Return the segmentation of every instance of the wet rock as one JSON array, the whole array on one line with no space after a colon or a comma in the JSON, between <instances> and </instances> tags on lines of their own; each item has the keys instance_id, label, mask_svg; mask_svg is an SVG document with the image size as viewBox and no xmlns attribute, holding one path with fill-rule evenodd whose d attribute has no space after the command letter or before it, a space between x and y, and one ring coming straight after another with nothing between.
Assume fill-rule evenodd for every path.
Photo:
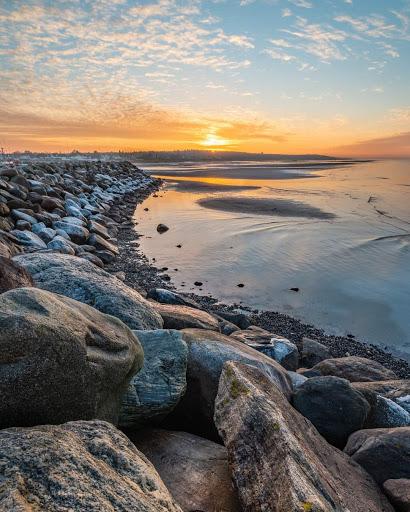
<instances>
[{"instance_id":1,"label":"wet rock","mask_svg":"<svg viewBox=\"0 0 410 512\"><path fill-rule=\"evenodd\" d=\"M314 366L324 360L331 358L331 353L329 349L324 345L312 339L304 337L302 341L302 347L301 362L303 367L310 368Z\"/></svg>"},{"instance_id":2,"label":"wet rock","mask_svg":"<svg viewBox=\"0 0 410 512\"><path fill-rule=\"evenodd\" d=\"M137 339L127 327L116 318L102 314L93 308L59 295L35 288L19 288L3 293L0 297L0 361L2 368L0 376L0 427L61 423L69 420L98 418L116 423L118 415L121 395L125 390L132 375L142 367L143 353Z\"/></svg>"},{"instance_id":3,"label":"wet rock","mask_svg":"<svg viewBox=\"0 0 410 512\"><path fill-rule=\"evenodd\" d=\"M58 293L92 306L102 312L117 317L132 329L153 329L162 328L163 324L162 319L149 302L144 299L140 294L126 285L116 278L85 259L73 256L58 254L38 254L17 255L14 260L28 270L32 277L37 287Z\"/></svg>"},{"instance_id":4,"label":"wet rock","mask_svg":"<svg viewBox=\"0 0 410 512\"><path fill-rule=\"evenodd\" d=\"M34 285L33 280L30 274L22 267L11 260L0 255L0 294L12 289L24 287L30 287Z\"/></svg>"},{"instance_id":5,"label":"wet rock","mask_svg":"<svg viewBox=\"0 0 410 512\"><path fill-rule=\"evenodd\" d=\"M321 435L330 443L340 448L344 447L350 434L362 428L370 410L370 405L360 392L356 391L347 380L331 376L310 378L296 389L293 395L292 402L295 408L304 416L311 421Z\"/></svg>"},{"instance_id":6,"label":"wet rock","mask_svg":"<svg viewBox=\"0 0 410 512\"><path fill-rule=\"evenodd\" d=\"M318 370L323 375L331 375L344 378L352 382L358 382L379 381L396 379L397 377L394 372L386 368L379 363L378 362L361 357L350 356L341 358L329 359L323 361L317 364L313 367L313 370Z\"/></svg>"},{"instance_id":7,"label":"wet rock","mask_svg":"<svg viewBox=\"0 0 410 512\"><path fill-rule=\"evenodd\" d=\"M160 314L164 322L164 328L169 329L177 329L177 330L189 328L195 328L213 330L219 330L219 324L216 318L204 311L186 306L179 305L163 304L152 302L150 302L155 310Z\"/></svg>"},{"instance_id":8,"label":"wet rock","mask_svg":"<svg viewBox=\"0 0 410 512\"><path fill-rule=\"evenodd\" d=\"M186 373L188 349L186 344L183 340L180 331L160 330L142 331L134 331L144 351L144 364L140 372L133 377L126 393L123 397L119 425L124 428L132 428L140 426L148 422L158 422L174 409L186 390Z\"/></svg>"},{"instance_id":9,"label":"wet rock","mask_svg":"<svg viewBox=\"0 0 410 512\"><path fill-rule=\"evenodd\" d=\"M312 424L291 407L283 395L259 369L241 363L229 362L224 365L215 404L215 422L226 447L233 475L243 510L263 510L275 512L294 511L349 512L393 512L392 508L368 474L341 452L330 445L320 436Z\"/></svg>"},{"instance_id":10,"label":"wet rock","mask_svg":"<svg viewBox=\"0 0 410 512\"><path fill-rule=\"evenodd\" d=\"M163 430L146 430L129 435L131 439L140 451L151 461L173 497L180 505L184 512L200 511L207 512L221 511L226 512L240 512L241 510L236 493L233 486L227 459L226 449L220 445L189 433Z\"/></svg>"},{"instance_id":11,"label":"wet rock","mask_svg":"<svg viewBox=\"0 0 410 512\"><path fill-rule=\"evenodd\" d=\"M174 501L152 465L121 432L108 423L97 421L78 421L53 426L47 425L28 428L16 428L0 431L0 451L2 455L2 491L0 495L0 509L6 511L76 511L80 512L121 511L146 512L181 512L180 508Z\"/></svg>"},{"instance_id":12,"label":"wet rock","mask_svg":"<svg viewBox=\"0 0 410 512\"><path fill-rule=\"evenodd\" d=\"M383 489L388 498L395 508L396 512L410 512L410 479L393 479L383 482Z\"/></svg>"},{"instance_id":13,"label":"wet rock","mask_svg":"<svg viewBox=\"0 0 410 512\"><path fill-rule=\"evenodd\" d=\"M185 394L172 414L169 419L171 427L181 430L188 430L199 435L213 439L219 439L213 423L214 403L217 391L220 374L224 363L230 360L239 361L253 365L261 369L268 377L272 385L276 385L289 399L292 391L290 379L285 369L268 357L227 336L211 331L196 329L187 329L182 332L184 341L188 344L187 389Z\"/></svg>"}]
</instances>

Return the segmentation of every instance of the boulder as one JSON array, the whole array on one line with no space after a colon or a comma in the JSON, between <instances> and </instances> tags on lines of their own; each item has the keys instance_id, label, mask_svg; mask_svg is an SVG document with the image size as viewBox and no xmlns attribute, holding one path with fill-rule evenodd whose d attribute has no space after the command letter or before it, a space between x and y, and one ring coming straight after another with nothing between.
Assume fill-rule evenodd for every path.
<instances>
[{"instance_id":1,"label":"boulder","mask_svg":"<svg viewBox=\"0 0 410 512\"><path fill-rule=\"evenodd\" d=\"M361 430L354 433L350 436L347 444L344 450L354 460L365 468L380 485L388 479L410 479L410 427L386 428L381 428Z\"/></svg>"},{"instance_id":2,"label":"boulder","mask_svg":"<svg viewBox=\"0 0 410 512\"><path fill-rule=\"evenodd\" d=\"M410 426L410 413L393 400L377 394L372 391L361 391L361 393L366 399L370 405L371 409L362 428L370 429L373 428L389 428L405 426Z\"/></svg>"},{"instance_id":3,"label":"boulder","mask_svg":"<svg viewBox=\"0 0 410 512\"><path fill-rule=\"evenodd\" d=\"M351 433L361 429L370 410L370 405L361 393L355 390L347 380L331 376L310 378L296 389L293 395L292 402L295 408L304 416L311 421L321 435L330 443L340 448L344 447L348 437Z\"/></svg>"},{"instance_id":4,"label":"boulder","mask_svg":"<svg viewBox=\"0 0 410 512\"><path fill-rule=\"evenodd\" d=\"M0 428L12 426L29 426L48 423L53 424L79 419L102 419L116 423L118 416L121 396L125 391L131 378L142 366L143 352L137 339L130 330L118 319L101 313L91 307L68 298L35 288L16 288L0 295Z\"/></svg>"},{"instance_id":5,"label":"boulder","mask_svg":"<svg viewBox=\"0 0 410 512\"><path fill-rule=\"evenodd\" d=\"M228 321L236 325L241 329L247 329L252 325L247 315L243 313L234 312L234 311L217 310L216 313L223 318Z\"/></svg>"},{"instance_id":6,"label":"boulder","mask_svg":"<svg viewBox=\"0 0 410 512\"><path fill-rule=\"evenodd\" d=\"M306 377L296 372L290 371L288 371L288 374L291 380L292 384L292 386L294 390L303 384L308 380L308 377Z\"/></svg>"},{"instance_id":7,"label":"boulder","mask_svg":"<svg viewBox=\"0 0 410 512\"><path fill-rule=\"evenodd\" d=\"M108 251L114 254L114 255L118 255L119 253L117 246L105 239L101 236L96 233L91 233L87 241L87 243L93 246L98 250L103 251Z\"/></svg>"},{"instance_id":8,"label":"boulder","mask_svg":"<svg viewBox=\"0 0 410 512\"><path fill-rule=\"evenodd\" d=\"M226 449L221 445L186 432L181 432L161 430L146 430L131 434L131 439L137 447L152 463L170 492L184 512L200 511L205 512L241 512L236 492L234 489L228 464Z\"/></svg>"},{"instance_id":9,"label":"boulder","mask_svg":"<svg viewBox=\"0 0 410 512\"><path fill-rule=\"evenodd\" d=\"M47 244L47 248L52 251L70 255L75 255L75 250L72 244L64 238L60 236L56 235L58 236L54 237L52 241Z\"/></svg>"},{"instance_id":10,"label":"boulder","mask_svg":"<svg viewBox=\"0 0 410 512\"><path fill-rule=\"evenodd\" d=\"M390 381L385 381L363 382L353 383L354 388L363 393L371 391L392 400L405 409L410 413L410 380L392 380Z\"/></svg>"},{"instance_id":11,"label":"boulder","mask_svg":"<svg viewBox=\"0 0 410 512\"><path fill-rule=\"evenodd\" d=\"M397 512L410 512L410 479L392 479L384 482L383 489L385 493L394 507Z\"/></svg>"},{"instance_id":12,"label":"boulder","mask_svg":"<svg viewBox=\"0 0 410 512\"><path fill-rule=\"evenodd\" d=\"M169 227L164 224L161 223L157 225L157 232L161 234L164 233L169 230Z\"/></svg>"},{"instance_id":13,"label":"boulder","mask_svg":"<svg viewBox=\"0 0 410 512\"><path fill-rule=\"evenodd\" d=\"M70 238L70 240L77 244L84 244L88 237L89 233L87 229L80 225L75 224L71 222L63 221L57 221L53 223L53 228L56 230L61 230L66 232Z\"/></svg>"},{"instance_id":14,"label":"boulder","mask_svg":"<svg viewBox=\"0 0 410 512\"><path fill-rule=\"evenodd\" d=\"M186 306L180 305L162 304L154 302L149 302L161 316L164 322L164 328L181 330L182 329L193 328L213 330L219 330L219 324L216 318L204 311Z\"/></svg>"},{"instance_id":15,"label":"boulder","mask_svg":"<svg viewBox=\"0 0 410 512\"><path fill-rule=\"evenodd\" d=\"M298 367L299 353L296 345L285 338L271 333L265 330L255 326L252 326L246 330L236 331L231 334L231 337L246 344L252 348L274 359L282 365L286 370L295 371Z\"/></svg>"},{"instance_id":16,"label":"boulder","mask_svg":"<svg viewBox=\"0 0 410 512\"><path fill-rule=\"evenodd\" d=\"M4 292L15 288L26 287L30 287L34 285L32 278L28 272L22 267L11 260L0 255L0 294Z\"/></svg>"},{"instance_id":17,"label":"boulder","mask_svg":"<svg viewBox=\"0 0 410 512\"><path fill-rule=\"evenodd\" d=\"M182 331L184 340L188 346L187 387L186 393L169 418L169 425L179 430L188 430L196 434L213 439L219 439L213 421L214 403L217 392L219 380L223 365L227 361L231 360L243 362L260 368L269 379L276 386L289 398L291 394L291 382L286 370L270 358L229 337L216 332L198 329L187 329Z\"/></svg>"},{"instance_id":18,"label":"boulder","mask_svg":"<svg viewBox=\"0 0 410 512\"><path fill-rule=\"evenodd\" d=\"M351 512L393 512L392 508L369 475L344 454L327 443L318 433L311 423L290 406L284 396L258 368L234 362L224 364L215 405L215 423L228 451L228 458L243 510L278 512L290 511Z\"/></svg>"},{"instance_id":19,"label":"boulder","mask_svg":"<svg viewBox=\"0 0 410 512\"><path fill-rule=\"evenodd\" d=\"M78 421L57 425L47 425L28 428L14 428L0 431L1 472L2 476L0 499L0 509L6 511L70 511L83 512L122 511L145 512L181 512L180 508L174 501L151 463L135 447L125 436L112 425L101 421Z\"/></svg>"},{"instance_id":20,"label":"boulder","mask_svg":"<svg viewBox=\"0 0 410 512\"><path fill-rule=\"evenodd\" d=\"M143 331L139 330L134 332L141 344L144 354L144 364L140 372L133 377L126 393L123 397L119 423L122 428L134 428L148 422L158 422L174 409L186 390L186 373L188 349L180 331L160 330Z\"/></svg>"},{"instance_id":21,"label":"boulder","mask_svg":"<svg viewBox=\"0 0 410 512\"><path fill-rule=\"evenodd\" d=\"M147 293L147 298L163 304L184 305L190 307L196 308L200 308L199 304L192 300L180 294L166 289L159 288L150 289Z\"/></svg>"},{"instance_id":22,"label":"boulder","mask_svg":"<svg viewBox=\"0 0 410 512\"><path fill-rule=\"evenodd\" d=\"M329 348L315 340L305 337L302 340L302 347L301 362L304 367L309 368L314 366L324 360L331 358L331 353Z\"/></svg>"},{"instance_id":23,"label":"boulder","mask_svg":"<svg viewBox=\"0 0 410 512\"><path fill-rule=\"evenodd\" d=\"M39 236L32 232L27 230L19 231L21 230L12 230L10 233L17 239L18 243L25 247L29 250L35 251L37 250L46 249L47 247L45 243Z\"/></svg>"},{"instance_id":24,"label":"boulder","mask_svg":"<svg viewBox=\"0 0 410 512\"><path fill-rule=\"evenodd\" d=\"M352 382L358 382L379 381L397 379L397 377L393 371L386 368L378 362L360 357L350 356L348 357L327 359L315 365L312 369L319 371L323 375L331 375L346 379Z\"/></svg>"},{"instance_id":25,"label":"boulder","mask_svg":"<svg viewBox=\"0 0 410 512\"><path fill-rule=\"evenodd\" d=\"M81 302L88 304L102 312L117 317L132 329L155 329L162 328L163 324L161 316L155 311L151 304L147 301L137 292L127 286L121 281L84 258L60 254L42 254L38 253L15 256L15 261L28 270L32 276L36 285L41 288L70 297Z\"/></svg>"}]
</instances>

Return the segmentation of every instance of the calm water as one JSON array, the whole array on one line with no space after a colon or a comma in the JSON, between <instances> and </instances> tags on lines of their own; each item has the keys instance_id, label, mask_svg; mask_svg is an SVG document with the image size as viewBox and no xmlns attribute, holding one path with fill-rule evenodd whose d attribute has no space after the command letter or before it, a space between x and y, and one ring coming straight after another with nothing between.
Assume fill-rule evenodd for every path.
<instances>
[{"instance_id":1,"label":"calm water","mask_svg":"<svg viewBox=\"0 0 410 512\"><path fill-rule=\"evenodd\" d=\"M210 293L224 301L239 302L258 308L281 311L336 334L353 333L357 338L379 344L410 360L410 161L382 161L329 168L307 168L297 165L287 169L277 169L277 163L240 163L140 166L170 181L158 198L151 197L137 209L138 231L144 235L140 240L142 249L149 259L156 258L156 266L167 266L174 282L181 290L192 290L194 281L203 281L202 294ZM170 230L161 236L155 228L159 222L169 225ZM291 212L295 204L307 212L305 217ZM273 200L281 200L260 212L260 205ZM290 291L291 287L299 287L299 292ZM245 283L245 288L238 288L237 283ZM202 206L204 199L212 208Z\"/></svg>"}]
</instances>

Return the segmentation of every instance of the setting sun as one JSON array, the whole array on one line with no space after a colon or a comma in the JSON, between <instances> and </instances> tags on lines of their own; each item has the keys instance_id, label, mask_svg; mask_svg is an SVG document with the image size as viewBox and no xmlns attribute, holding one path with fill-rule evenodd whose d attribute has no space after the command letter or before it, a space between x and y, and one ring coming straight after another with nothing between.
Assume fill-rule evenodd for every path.
<instances>
[{"instance_id":1,"label":"setting sun","mask_svg":"<svg viewBox=\"0 0 410 512\"><path fill-rule=\"evenodd\" d=\"M212 147L217 146L217 147L226 146L231 144L231 141L230 141L212 133L208 133L205 139L201 142L200 141L200 145L212 148Z\"/></svg>"}]
</instances>

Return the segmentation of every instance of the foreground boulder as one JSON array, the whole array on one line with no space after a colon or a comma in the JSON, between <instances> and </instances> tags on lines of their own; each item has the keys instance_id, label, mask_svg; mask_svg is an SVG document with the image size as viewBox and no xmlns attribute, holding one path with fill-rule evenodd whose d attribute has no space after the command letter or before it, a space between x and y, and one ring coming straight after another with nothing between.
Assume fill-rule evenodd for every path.
<instances>
[{"instance_id":1,"label":"foreground boulder","mask_svg":"<svg viewBox=\"0 0 410 512\"><path fill-rule=\"evenodd\" d=\"M370 405L360 392L356 391L347 380L329 376L315 377L309 379L295 390L293 397L293 406L304 416L310 420L324 438L330 443L340 448L345 446L348 436L353 432L362 428L370 410Z\"/></svg>"},{"instance_id":2,"label":"foreground boulder","mask_svg":"<svg viewBox=\"0 0 410 512\"><path fill-rule=\"evenodd\" d=\"M362 430L356 432L350 436L344 451L367 470L373 477L380 484L389 479L410 479L410 427L401 427L399 428L389 428L385 429L381 428Z\"/></svg>"},{"instance_id":3,"label":"foreground boulder","mask_svg":"<svg viewBox=\"0 0 410 512\"><path fill-rule=\"evenodd\" d=\"M140 372L133 377L126 393L123 398L119 423L121 427L126 428L138 427L147 422L157 422L162 419L173 410L185 392L186 388L186 373L188 349L179 331L163 330L155 330L153 331L133 331L140 342L144 353L144 364Z\"/></svg>"},{"instance_id":4,"label":"foreground boulder","mask_svg":"<svg viewBox=\"0 0 410 512\"><path fill-rule=\"evenodd\" d=\"M62 296L34 288L19 288L0 294L0 428L11 426L28 426L48 423L53 424L79 419L102 419L116 423L118 416L120 400L133 374L141 368L143 360L143 352L137 339L129 329L118 319L101 313L91 307Z\"/></svg>"},{"instance_id":5,"label":"foreground boulder","mask_svg":"<svg viewBox=\"0 0 410 512\"><path fill-rule=\"evenodd\" d=\"M186 432L180 432L161 430L145 430L131 434L131 439L140 451L151 461L173 497L185 512L199 511L204 512L241 512L236 492L234 489L228 464L226 449L221 445Z\"/></svg>"},{"instance_id":6,"label":"foreground boulder","mask_svg":"<svg viewBox=\"0 0 410 512\"><path fill-rule=\"evenodd\" d=\"M340 451L329 445L318 433L312 424L291 407L283 395L260 370L251 366L238 363L228 362L224 367L215 404L215 423L228 451L228 456L243 510L278 512L290 511L351 512L392 512L392 508L369 475Z\"/></svg>"},{"instance_id":7,"label":"foreground boulder","mask_svg":"<svg viewBox=\"0 0 410 512\"><path fill-rule=\"evenodd\" d=\"M14 258L17 263L26 268L33 278L36 286L43 289L58 293L92 306L102 312L117 317L132 329L155 329L162 328L163 323L160 315L153 309L152 305L141 296L138 292L127 286L121 281L83 258L61 254L36 253L20 255Z\"/></svg>"},{"instance_id":8,"label":"foreground boulder","mask_svg":"<svg viewBox=\"0 0 410 512\"><path fill-rule=\"evenodd\" d=\"M217 393L219 380L223 365L227 361L231 360L243 362L257 367L265 374L274 387L276 385L289 399L293 388L290 379L285 369L272 359L250 348L246 345L230 337L211 331L196 329L187 329L182 331L184 340L188 346L187 391L170 417L172 427L181 430L189 430L200 435L214 439L219 439L213 422L214 408L214 403Z\"/></svg>"},{"instance_id":9,"label":"foreground boulder","mask_svg":"<svg viewBox=\"0 0 410 512\"><path fill-rule=\"evenodd\" d=\"M22 267L7 258L0 256L0 294L8 290L21 287L29 287L34 285L33 281L29 273Z\"/></svg>"},{"instance_id":10,"label":"foreground boulder","mask_svg":"<svg viewBox=\"0 0 410 512\"><path fill-rule=\"evenodd\" d=\"M14 428L0 431L1 472L2 476L0 499L0 509L6 511L65 511L88 512L118 511L153 512L181 512L180 508L174 501L152 465L121 432L108 423L97 421L78 421L54 426L47 425L29 428Z\"/></svg>"},{"instance_id":11,"label":"foreground boulder","mask_svg":"<svg viewBox=\"0 0 410 512\"><path fill-rule=\"evenodd\" d=\"M393 479L385 481L383 485L383 489L388 498L395 508L396 512L410 512L410 479Z\"/></svg>"},{"instance_id":12,"label":"foreground boulder","mask_svg":"<svg viewBox=\"0 0 410 512\"><path fill-rule=\"evenodd\" d=\"M319 371L323 375L331 375L346 379L352 382L359 382L380 381L398 379L394 372L386 368L378 362L360 357L350 356L341 358L327 359L315 365L312 369Z\"/></svg>"},{"instance_id":13,"label":"foreground boulder","mask_svg":"<svg viewBox=\"0 0 410 512\"><path fill-rule=\"evenodd\" d=\"M181 305L176 305L156 303L150 303L161 316L164 323L164 328L181 330L182 329L193 328L213 330L219 330L219 323L217 319L205 311Z\"/></svg>"}]
</instances>

